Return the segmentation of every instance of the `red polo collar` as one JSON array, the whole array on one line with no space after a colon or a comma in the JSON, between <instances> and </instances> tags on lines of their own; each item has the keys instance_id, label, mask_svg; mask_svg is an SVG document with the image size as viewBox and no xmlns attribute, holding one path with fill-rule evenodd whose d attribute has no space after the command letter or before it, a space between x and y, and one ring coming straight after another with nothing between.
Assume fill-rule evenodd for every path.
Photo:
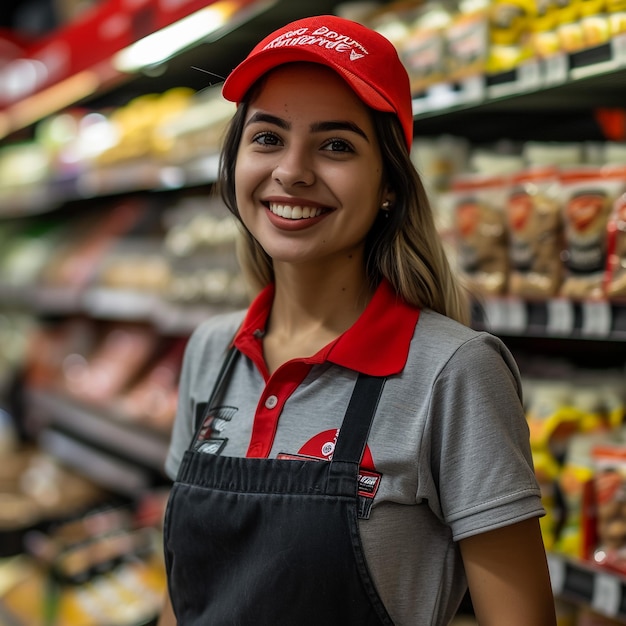
<instances>
[{"instance_id":1,"label":"red polo collar","mask_svg":"<svg viewBox=\"0 0 626 626\"><path fill-rule=\"evenodd\" d=\"M372 299L363 313L355 323L339 337L311 357L301 360L312 365L328 361L358 372L378 376L386 376L398 373L404 368L407 358L410 344L419 316L419 310L409 305L396 295L387 281L383 280L376 290ZM266 373L261 344L259 338L264 330L274 296L274 284L266 287L255 299L250 306L243 323L235 339L235 344L238 349L254 361L262 372Z\"/></svg>"}]
</instances>

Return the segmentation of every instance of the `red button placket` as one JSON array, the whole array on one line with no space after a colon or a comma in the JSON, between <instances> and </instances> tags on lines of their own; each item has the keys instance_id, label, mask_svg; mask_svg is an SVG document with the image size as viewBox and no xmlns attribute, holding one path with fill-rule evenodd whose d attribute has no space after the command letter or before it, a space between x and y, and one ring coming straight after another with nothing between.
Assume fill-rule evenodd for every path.
<instances>
[{"instance_id":1,"label":"red button placket","mask_svg":"<svg viewBox=\"0 0 626 626\"><path fill-rule=\"evenodd\" d=\"M278 424L284 405L309 372L312 364L293 361L282 365L269 379L257 406L250 442L246 457L268 457L272 447Z\"/></svg>"}]
</instances>

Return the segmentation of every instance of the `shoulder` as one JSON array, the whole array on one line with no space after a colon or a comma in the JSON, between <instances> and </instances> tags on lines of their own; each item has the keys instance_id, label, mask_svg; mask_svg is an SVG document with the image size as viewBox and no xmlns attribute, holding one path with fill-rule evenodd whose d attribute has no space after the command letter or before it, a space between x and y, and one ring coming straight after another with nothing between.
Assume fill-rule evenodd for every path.
<instances>
[{"instance_id":1,"label":"shoulder","mask_svg":"<svg viewBox=\"0 0 626 626\"><path fill-rule=\"evenodd\" d=\"M470 352L493 351L508 355L509 351L501 339L487 332L473 329L434 311L426 309L421 312L415 331L414 340L418 342L421 349L434 349L445 357L449 357L461 350Z\"/></svg>"},{"instance_id":2,"label":"shoulder","mask_svg":"<svg viewBox=\"0 0 626 626\"><path fill-rule=\"evenodd\" d=\"M475 330L431 310L423 310L421 314L415 331L411 353L413 360L417 359L429 363L430 367L440 373L444 371L448 374L456 371L468 378L476 376L483 378L487 374L500 372L513 381L520 392L519 370L515 359L501 339L487 332Z\"/></svg>"},{"instance_id":3,"label":"shoulder","mask_svg":"<svg viewBox=\"0 0 626 626\"><path fill-rule=\"evenodd\" d=\"M245 316L245 310L214 315L198 326L190 336L186 349L185 360L189 366L203 366L212 361L219 360L226 351Z\"/></svg>"}]
</instances>

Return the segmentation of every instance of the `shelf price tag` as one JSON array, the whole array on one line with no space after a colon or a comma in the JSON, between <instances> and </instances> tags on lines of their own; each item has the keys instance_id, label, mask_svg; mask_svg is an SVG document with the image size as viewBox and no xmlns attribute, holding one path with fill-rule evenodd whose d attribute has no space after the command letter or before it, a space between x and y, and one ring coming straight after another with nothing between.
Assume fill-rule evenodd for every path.
<instances>
[{"instance_id":1,"label":"shelf price tag","mask_svg":"<svg viewBox=\"0 0 626 626\"><path fill-rule=\"evenodd\" d=\"M566 82L568 75L568 60L566 54L555 54L544 59L543 64L544 70L543 75L544 86L558 85Z\"/></svg>"},{"instance_id":2,"label":"shelf price tag","mask_svg":"<svg viewBox=\"0 0 626 626\"><path fill-rule=\"evenodd\" d=\"M518 68L518 79L520 91L532 90L540 87L541 80L540 69L538 61L529 61L521 64Z\"/></svg>"},{"instance_id":3,"label":"shelf price tag","mask_svg":"<svg viewBox=\"0 0 626 626\"><path fill-rule=\"evenodd\" d=\"M525 332L528 326L528 315L525 301L515 298L507 298L506 303L506 313L507 315L506 326L509 331L517 334Z\"/></svg>"},{"instance_id":4,"label":"shelf price tag","mask_svg":"<svg viewBox=\"0 0 626 626\"><path fill-rule=\"evenodd\" d=\"M548 565L552 588L554 595L558 595L562 593L565 587L566 571L566 565L564 560L557 555L549 552L547 556Z\"/></svg>"},{"instance_id":5,"label":"shelf price tag","mask_svg":"<svg viewBox=\"0 0 626 626\"><path fill-rule=\"evenodd\" d=\"M621 584L619 578L608 574L596 573L594 579L593 595L591 605L593 610L610 617L614 617L618 615L621 601Z\"/></svg>"},{"instance_id":6,"label":"shelf price tag","mask_svg":"<svg viewBox=\"0 0 626 626\"><path fill-rule=\"evenodd\" d=\"M472 103L481 102L485 97L485 81L484 76L480 75L471 76L463 80L460 85L461 89L463 103Z\"/></svg>"},{"instance_id":7,"label":"shelf price tag","mask_svg":"<svg viewBox=\"0 0 626 626\"><path fill-rule=\"evenodd\" d=\"M621 66L626 65L626 33L619 33L621 34L614 35L611 40L612 58Z\"/></svg>"},{"instance_id":8,"label":"shelf price tag","mask_svg":"<svg viewBox=\"0 0 626 626\"><path fill-rule=\"evenodd\" d=\"M581 331L584 336L606 337L611 333L612 321L611 308L608 302L604 301L587 301L582 304L582 327Z\"/></svg>"},{"instance_id":9,"label":"shelf price tag","mask_svg":"<svg viewBox=\"0 0 626 626\"><path fill-rule=\"evenodd\" d=\"M561 298L547 300L547 310L548 314L546 331L548 335L571 335L574 325L574 309L573 304L570 300Z\"/></svg>"},{"instance_id":10,"label":"shelf price tag","mask_svg":"<svg viewBox=\"0 0 626 626\"><path fill-rule=\"evenodd\" d=\"M489 298L485 304L485 312L488 327L495 332L508 332L518 334L527 330L527 311L524 301L514 298Z\"/></svg>"},{"instance_id":11,"label":"shelf price tag","mask_svg":"<svg viewBox=\"0 0 626 626\"><path fill-rule=\"evenodd\" d=\"M459 102L459 94L450 83L443 82L434 85L429 88L427 98L427 108L431 111L436 111L457 105Z\"/></svg>"},{"instance_id":12,"label":"shelf price tag","mask_svg":"<svg viewBox=\"0 0 626 626\"><path fill-rule=\"evenodd\" d=\"M507 319L505 302L503 299L493 298L488 298L484 305L484 310L486 319L486 323L489 330L496 332L503 330L506 326L506 317Z\"/></svg>"}]
</instances>

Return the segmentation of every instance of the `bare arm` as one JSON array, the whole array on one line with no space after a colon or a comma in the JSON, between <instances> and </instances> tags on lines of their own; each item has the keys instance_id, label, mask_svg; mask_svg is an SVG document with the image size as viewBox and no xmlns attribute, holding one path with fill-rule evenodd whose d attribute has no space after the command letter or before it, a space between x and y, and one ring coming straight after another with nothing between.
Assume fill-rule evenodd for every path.
<instances>
[{"instance_id":1,"label":"bare arm","mask_svg":"<svg viewBox=\"0 0 626 626\"><path fill-rule=\"evenodd\" d=\"M530 519L519 523L462 540L460 545L475 613L480 626L556 626L555 609L544 547L537 519Z\"/></svg>"},{"instance_id":2,"label":"bare arm","mask_svg":"<svg viewBox=\"0 0 626 626\"><path fill-rule=\"evenodd\" d=\"M168 592L166 595L164 602L163 607L157 626L176 626L177 622L175 617L173 611Z\"/></svg>"}]
</instances>

